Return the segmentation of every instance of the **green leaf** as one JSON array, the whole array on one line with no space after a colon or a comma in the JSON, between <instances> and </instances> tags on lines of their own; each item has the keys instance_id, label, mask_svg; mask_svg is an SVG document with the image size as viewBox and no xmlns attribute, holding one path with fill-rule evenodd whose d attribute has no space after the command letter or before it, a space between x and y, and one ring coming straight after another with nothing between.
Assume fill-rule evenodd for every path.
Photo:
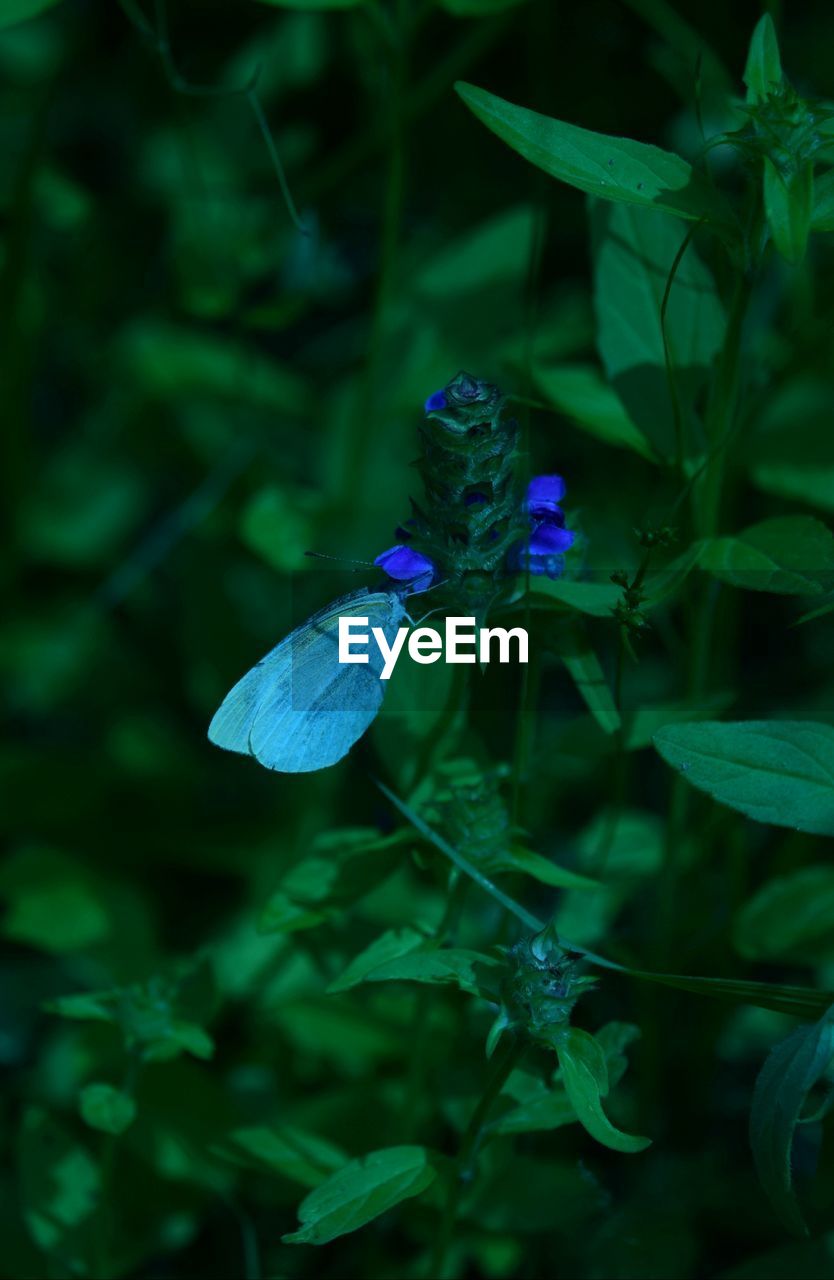
<instances>
[{"instance_id":1,"label":"green leaf","mask_svg":"<svg viewBox=\"0 0 834 1280\"><path fill-rule=\"evenodd\" d=\"M254 1127L237 1129L229 1133L227 1140L216 1148L216 1153L236 1163L263 1170L289 1179L310 1188L318 1187L335 1171L347 1163L347 1157L342 1150L323 1138L288 1124L279 1128Z\"/></svg>"},{"instance_id":2,"label":"green leaf","mask_svg":"<svg viewBox=\"0 0 834 1280\"><path fill-rule=\"evenodd\" d=\"M817 722L744 722L708 722L667 726L654 735L655 747L666 762L680 771L686 780L718 801L758 821L823 835L834 835L834 727Z\"/></svg>"},{"instance_id":3,"label":"green leaf","mask_svg":"<svg viewBox=\"0 0 834 1280\"><path fill-rule=\"evenodd\" d=\"M609 619L622 596L622 589L610 581L610 573L592 570L594 577L599 576L601 580L576 581L569 579L552 580L538 577L530 583L529 597L525 597L521 590L511 606L516 612L529 599L530 607L543 610L563 608L590 616ZM693 545L663 567L648 574L645 583L647 598L642 610L646 612L675 594L698 562L700 548Z\"/></svg>"},{"instance_id":4,"label":"green leaf","mask_svg":"<svg viewBox=\"0 0 834 1280\"><path fill-rule=\"evenodd\" d=\"M133 1098L111 1085L104 1083L91 1083L82 1090L79 1100L79 1108L82 1118L90 1127L115 1135L123 1133L132 1123L136 1115L136 1105Z\"/></svg>"},{"instance_id":5,"label":"green leaf","mask_svg":"<svg viewBox=\"0 0 834 1280\"><path fill-rule=\"evenodd\" d=\"M5 862L0 870L0 898L4 899L6 908L0 928L4 937L57 954L84 949L99 943L111 933L111 924L105 905L91 878L83 873L76 860L49 849L32 848L22 850Z\"/></svg>"},{"instance_id":6,"label":"green leaf","mask_svg":"<svg viewBox=\"0 0 834 1280\"><path fill-rule=\"evenodd\" d=\"M594 202L590 209L594 271L594 301L597 320L597 344L606 373L626 412L661 457L671 458L678 452L677 428L667 365L667 351L679 403L685 453L695 452L694 425L684 420L683 407L695 401L724 339L726 317L711 274L690 242L671 275L685 238L683 227L667 214L626 206ZM668 287L665 317L665 347L661 313Z\"/></svg>"},{"instance_id":7,"label":"green leaf","mask_svg":"<svg viewBox=\"0 0 834 1280\"><path fill-rule=\"evenodd\" d=\"M300 1230L282 1237L283 1242L320 1245L358 1229L405 1200L421 1194L435 1179L436 1173L431 1161L431 1154L426 1148L418 1146L398 1146L379 1150L349 1162L308 1195L299 1207Z\"/></svg>"},{"instance_id":8,"label":"green leaf","mask_svg":"<svg viewBox=\"0 0 834 1280\"><path fill-rule=\"evenodd\" d=\"M534 378L539 391L556 409L594 437L610 445L629 449L650 461L656 461L656 454L641 430L634 423L616 393L605 381L599 371L591 365L575 365L551 367L537 366L534 370Z\"/></svg>"},{"instance_id":9,"label":"green leaf","mask_svg":"<svg viewBox=\"0 0 834 1280\"><path fill-rule=\"evenodd\" d=\"M615 734L621 726L621 718L609 685L586 631L580 619L557 628L553 642L555 651L564 663L577 689L597 723L604 733Z\"/></svg>"},{"instance_id":10,"label":"green leaf","mask_svg":"<svg viewBox=\"0 0 834 1280\"><path fill-rule=\"evenodd\" d=\"M604 868L606 880L619 880L636 881L659 871L663 859L664 825L658 815L647 810L618 808L600 810L578 837L577 845L582 865L590 868L600 861L601 846L605 848Z\"/></svg>"},{"instance_id":11,"label":"green leaf","mask_svg":"<svg viewBox=\"0 0 834 1280\"><path fill-rule=\"evenodd\" d=\"M44 1004L47 1011L70 1019L108 1021L120 1027L127 1049L139 1049L145 1061L167 1061L177 1057L183 1051L202 1059L211 1058L214 1049L213 1040L200 1024L212 1016L216 999L213 971L203 956L173 964L168 972L156 975L146 982L99 992L59 998Z\"/></svg>"},{"instance_id":12,"label":"green leaf","mask_svg":"<svg viewBox=\"0 0 834 1280\"><path fill-rule=\"evenodd\" d=\"M756 1168L762 1185L779 1217L789 1229L803 1235L808 1233L792 1185L791 1152L795 1132L806 1097L826 1071L834 1055L834 1009L829 1009L816 1024L798 1029L771 1052L760 1073L755 1086L750 1119L750 1139Z\"/></svg>"},{"instance_id":13,"label":"green leaf","mask_svg":"<svg viewBox=\"0 0 834 1280\"><path fill-rule=\"evenodd\" d=\"M601 1100L609 1092L608 1071L605 1053L601 1045L589 1033L578 1028L570 1028L560 1033L555 1045L566 1092L580 1122L595 1139L611 1149L626 1153L637 1153L652 1144L650 1139L624 1133L613 1126L604 1113Z\"/></svg>"},{"instance_id":14,"label":"green leaf","mask_svg":"<svg viewBox=\"0 0 834 1280\"><path fill-rule=\"evenodd\" d=\"M302 414L309 408L309 394L305 385L293 371L258 351L210 331L149 320L133 325L119 340L118 352L125 373L147 394L166 400L202 396L208 399L250 404L267 411Z\"/></svg>"},{"instance_id":15,"label":"green leaf","mask_svg":"<svg viewBox=\"0 0 834 1280\"><path fill-rule=\"evenodd\" d=\"M829 428L834 412L834 397L830 381L820 376L805 376L789 379L769 396L763 408L751 446L750 468L754 483L765 492L834 512L834 435Z\"/></svg>"},{"instance_id":16,"label":"green leaf","mask_svg":"<svg viewBox=\"0 0 834 1280\"><path fill-rule=\"evenodd\" d=\"M454 984L467 993L483 995L491 1000L495 997L497 982L491 974L503 969L503 962L493 956L461 948L441 948L425 939L421 947L410 949L365 971L359 982L412 981L431 984Z\"/></svg>"},{"instance_id":17,"label":"green leaf","mask_svg":"<svg viewBox=\"0 0 834 1280\"><path fill-rule=\"evenodd\" d=\"M3 0L0 10L0 28L8 27L36 16L57 4L60 0Z\"/></svg>"},{"instance_id":18,"label":"green leaf","mask_svg":"<svg viewBox=\"0 0 834 1280\"><path fill-rule=\"evenodd\" d=\"M663 566L652 571L647 576L645 582L646 599L641 610L646 613L663 602L674 597L698 563L700 551L700 547L696 544L689 547Z\"/></svg>"},{"instance_id":19,"label":"green leaf","mask_svg":"<svg viewBox=\"0 0 834 1280\"><path fill-rule=\"evenodd\" d=\"M734 227L734 216L720 195L681 158L651 145L595 133L515 105L473 85L458 81L454 87L463 101L488 128L531 163L564 182L603 199L661 209L687 219L709 221L724 230Z\"/></svg>"},{"instance_id":20,"label":"green leaf","mask_svg":"<svg viewBox=\"0 0 834 1280\"><path fill-rule=\"evenodd\" d=\"M572 892L564 894L559 903L556 917L558 930L584 946L591 946L611 934L613 923L624 907L640 892L642 880L657 873L662 865L664 832L663 824L655 814L646 811L618 808L601 809L576 840L581 867L600 876L603 884L595 894Z\"/></svg>"},{"instance_id":21,"label":"green leaf","mask_svg":"<svg viewBox=\"0 0 834 1280\"><path fill-rule=\"evenodd\" d=\"M526 927L534 932L540 932L545 925L535 916L496 885L466 858L464 854L430 826L414 809L403 801L383 783L377 782L378 787L390 802L411 824L426 839L457 867L483 890L519 919Z\"/></svg>"},{"instance_id":22,"label":"green leaf","mask_svg":"<svg viewBox=\"0 0 834 1280\"><path fill-rule=\"evenodd\" d=\"M631 976L676 989L740 1004L748 1004L756 1007L807 1019L815 1018L832 1003L834 991L743 980L659 973L635 969L625 969Z\"/></svg>"},{"instance_id":23,"label":"green leaf","mask_svg":"<svg viewBox=\"0 0 834 1280\"><path fill-rule=\"evenodd\" d=\"M520 1105L512 1109L488 1127L491 1133L509 1134L551 1130L577 1121L578 1117L557 1071L549 1086L539 1076L516 1070L509 1078L503 1094L515 1098ZM599 1029L595 1038L604 1054L610 1088L617 1084L628 1067L624 1051L640 1034L639 1028L632 1024L612 1022Z\"/></svg>"},{"instance_id":24,"label":"green leaf","mask_svg":"<svg viewBox=\"0 0 834 1280\"><path fill-rule=\"evenodd\" d=\"M766 216L774 243L779 253L790 263L795 265L801 262L805 254L814 205L814 175L812 162L796 163L790 168L783 171L777 168L773 160L766 156L764 160L764 199Z\"/></svg>"},{"instance_id":25,"label":"green leaf","mask_svg":"<svg viewBox=\"0 0 834 1280\"><path fill-rule=\"evenodd\" d=\"M411 282L417 293L435 306L445 302L455 302L468 291L476 292L476 296L481 297L490 285L506 281L522 281L533 249L536 220L535 212L530 206L522 205L503 210L436 252L426 264L415 272Z\"/></svg>"},{"instance_id":26,"label":"green leaf","mask_svg":"<svg viewBox=\"0 0 834 1280\"><path fill-rule=\"evenodd\" d=\"M495 1134L513 1134L552 1130L577 1122L578 1117L563 1085L559 1079L550 1087L537 1076L532 1077L522 1072L514 1072L509 1079L504 1092L518 1100L520 1104L507 1112L489 1125L489 1132Z\"/></svg>"},{"instance_id":27,"label":"green leaf","mask_svg":"<svg viewBox=\"0 0 834 1280\"><path fill-rule=\"evenodd\" d=\"M545 607L551 601L590 616L609 618L621 595L621 589L609 581L591 582L560 579L554 580L539 578L530 584L530 602L533 607Z\"/></svg>"},{"instance_id":28,"label":"green leaf","mask_svg":"<svg viewBox=\"0 0 834 1280\"><path fill-rule=\"evenodd\" d=\"M803 614L797 621L797 625L815 621L831 613L834 609L834 598L831 598L818 608L814 609Z\"/></svg>"},{"instance_id":29,"label":"green leaf","mask_svg":"<svg viewBox=\"0 0 834 1280\"><path fill-rule=\"evenodd\" d=\"M574 889L580 892L600 888L599 882L588 876L574 872L555 863L535 851L520 845L515 845L505 853L492 860L490 865L492 870L525 874L541 883L559 888Z\"/></svg>"},{"instance_id":30,"label":"green leaf","mask_svg":"<svg viewBox=\"0 0 834 1280\"><path fill-rule=\"evenodd\" d=\"M834 957L834 867L820 865L806 867L769 881L741 908L734 923L733 936L734 945L741 954L751 959L792 960L800 962L821 963Z\"/></svg>"},{"instance_id":31,"label":"green leaf","mask_svg":"<svg viewBox=\"0 0 834 1280\"><path fill-rule=\"evenodd\" d=\"M747 89L747 102L753 104L764 102L768 96L781 86L783 77L778 41L772 18L767 12L761 18L755 28L751 39L743 78Z\"/></svg>"},{"instance_id":32,"label":"green leaf","mask_svg":"<svg viewBox=\"0 0 834 1280\"><path fill-rule=\"evenodd\" d=\"M361 897L392 872L395 866L391 856L408 838L407 832L401 831L382 837L375 828L342 828L322 833L315 838L310 855L289 868L262 911L258 928L263 933L290 933L315 927L347 904Z\"/></svg>"},{"instance_id":33,"label":"green leaf","mask_svg":"<svg viewBox=\"0 0 834 1280\"><path fill-rule=\"evenodd\" d=\"M329 993L337 993L351 988L367 980L373 980L373 971L386 964L423 947L426 943L426 934L409 926L388 930L356 956L339 978L332 982L327 989Z\"/></svg>"},{"instance_id":34,"label":"green leaf","mask_svg":"<svg viewBox=\"0 0 834 1280\"><path fill-rule=\"evenodd\" d=\"M700 566L730 585L744 589L796 595L819 594L834 581L834 535L821 521L809 516L787 516L773 518L751 526L736 536L713 539L702 545L699 560Z\"/></svg>"},{"instance_id":35,"label":"green leaf","mask_svg":"<svg viewBox=\"0 0 834 1280\"><path fill-rule=\"evenodd\" d=\"M105 992L74 995L56 998L45 1003L44 1007L46 1011L71 1020L117 1022L118 1018L116 1005L118 992Z\"/></svg>"}]
</instances>

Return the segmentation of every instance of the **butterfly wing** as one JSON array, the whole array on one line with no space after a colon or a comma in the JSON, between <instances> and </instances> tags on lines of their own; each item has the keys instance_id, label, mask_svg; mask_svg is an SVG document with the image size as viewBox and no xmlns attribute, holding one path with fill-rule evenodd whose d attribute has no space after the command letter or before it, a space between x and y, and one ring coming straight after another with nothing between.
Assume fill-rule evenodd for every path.
<instances>
[{"instance_id":1,"label":"butterfly wing","mask_svg":"<svg viewBox=\"0 0 834 1280\"><path fill-rule=\"evenodd\" d=\"M377 646L371 641L368 664L340 664L338 660L338 621L341 616L368 617L368 629L379 625L390 643L405 613L400 597L392 592L362 592L338 599L294 631L234 686L211 722L208 738L218 746L252 755L267 768L288 772L305 772L327 767L342 758L368 727L379 710L386 686L379 678L383 662Z\"/></svg>"}]
</instances>

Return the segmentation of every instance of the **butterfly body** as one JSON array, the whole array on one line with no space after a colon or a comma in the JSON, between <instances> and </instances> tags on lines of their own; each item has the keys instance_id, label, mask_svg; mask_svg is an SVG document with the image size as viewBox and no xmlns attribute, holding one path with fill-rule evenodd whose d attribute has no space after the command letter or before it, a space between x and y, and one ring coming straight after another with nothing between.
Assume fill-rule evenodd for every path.
<instances>
[{"instance_id":1,"label":"butterfly body","mask_svg":"<svg viewBox=\"0 0 834 1280\"><path fill-rule=\"evenodd\" d=\"M290 773L307 772L327 767L341 759L364 733L380 709L386 685L380 678L383 662L381 653L370 651L368 663L341 664L338 659L339 617L368 617L368 628L381 627L390 644L406 614L402 592L391 590L371 592L365 589L334 601L288 635L230 690L211 722L207 736L216 746L250 756L269 769Z\"/></svg>"}]
</instances>

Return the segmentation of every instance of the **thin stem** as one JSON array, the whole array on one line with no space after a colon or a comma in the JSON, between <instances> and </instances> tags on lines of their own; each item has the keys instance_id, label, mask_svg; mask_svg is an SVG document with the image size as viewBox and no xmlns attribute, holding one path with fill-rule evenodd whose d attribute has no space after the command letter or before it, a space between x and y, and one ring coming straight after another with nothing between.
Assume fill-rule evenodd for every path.
<instances>
[{"instance_id":1,"label":"thin stem","mask_svg":"<svg viewBox=\"0 0 834 1280\"><path fill-rule=\"evenodd\" d=\"M287 182L285 171L272 134L264 113L256 88L253 84L246 90L246 98L258 124L274 169L282 195L294 226L302 234L308 237L310 233L301 220Z\"/></svg>"},{"instance_id":2,"label":"thin stem","mask_svg":"<svg viewBox=\"0 0 834 1280\"><path fill-rule=\"evenodd\" d=\"M664 355L664 361L673 413L676 445L676 465L679 475L683 474L685 450L682 409L673 357L670 346L666 318L671 291L679 266L697 228L699 222L688 231L681 244L672 263L667 279L660 310L660 321Z\"/></svg>"},{"instance_id":3,"label":"thin stem","mask_svg":"<svg viewBox=\"0 0 834 1280\"><path fill-rule=\"evenodd\" d=\"M454 1164L440 1230L436 1238L428 1274L431 1280L444 1280L446 1259L452 1239L463 1185L471 1180L475 1160L488 1116L511 1072L520 1059L526 1047L525 1042L519 1039L510 1041L495 1062L480 1099L475 1108L462 1138L461 1145Z\"/></svg>"},{"instance_id":4,"label":"thin stem","mask_svg":"<svg viewBox=\"0 0 834 1280\"><path fill-rule=\"evenodd\" d=\"M423 819L384 784L377 780L377 786L389 800L420 833L472 880L502 906L513 914L528 928L538 933L544 926L543 922L499 888L472 864L464 855L430 827Z\"/></svg>"},{"instance_id":5,"label":"thin stem","mask_svg":"<svg viewBox=\"0 0 834 1280\"><path fill-rule=\"evenodd\" d=\"M305 236L311 234L301 221L291 194L284 169L271 131L265 116L257 91L260 68L256 68L246 85L230 87L196 84L182 76L174 60L170 44L166 0L155 0L155 30L135 0L118 0L123 12L131 23L154 49L159 57L169 85L176 93L190 97L215 99L243 97L252 111L265 143L287 210L296 229Z\"/></svg>"}]
</instances>

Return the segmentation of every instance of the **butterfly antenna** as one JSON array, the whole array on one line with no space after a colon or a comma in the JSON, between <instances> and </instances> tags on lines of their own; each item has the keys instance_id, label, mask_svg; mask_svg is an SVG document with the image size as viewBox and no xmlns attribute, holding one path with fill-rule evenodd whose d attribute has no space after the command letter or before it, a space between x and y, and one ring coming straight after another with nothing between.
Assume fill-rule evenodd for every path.
<instances>
[{"instance_id":1,"label":"butterfly antenna","mask_svg":"<svg viewBox=\"0 0 834 1280\"><path fill-rule=\"evenodd\" d=\"M305 556L313 558L325 559L339 563L343 565L350 565L359 566L365 568L374 568L373 563L361 560L335 556L315 551L308 550L304 552Z\"/></svg>"}]
</instances>

